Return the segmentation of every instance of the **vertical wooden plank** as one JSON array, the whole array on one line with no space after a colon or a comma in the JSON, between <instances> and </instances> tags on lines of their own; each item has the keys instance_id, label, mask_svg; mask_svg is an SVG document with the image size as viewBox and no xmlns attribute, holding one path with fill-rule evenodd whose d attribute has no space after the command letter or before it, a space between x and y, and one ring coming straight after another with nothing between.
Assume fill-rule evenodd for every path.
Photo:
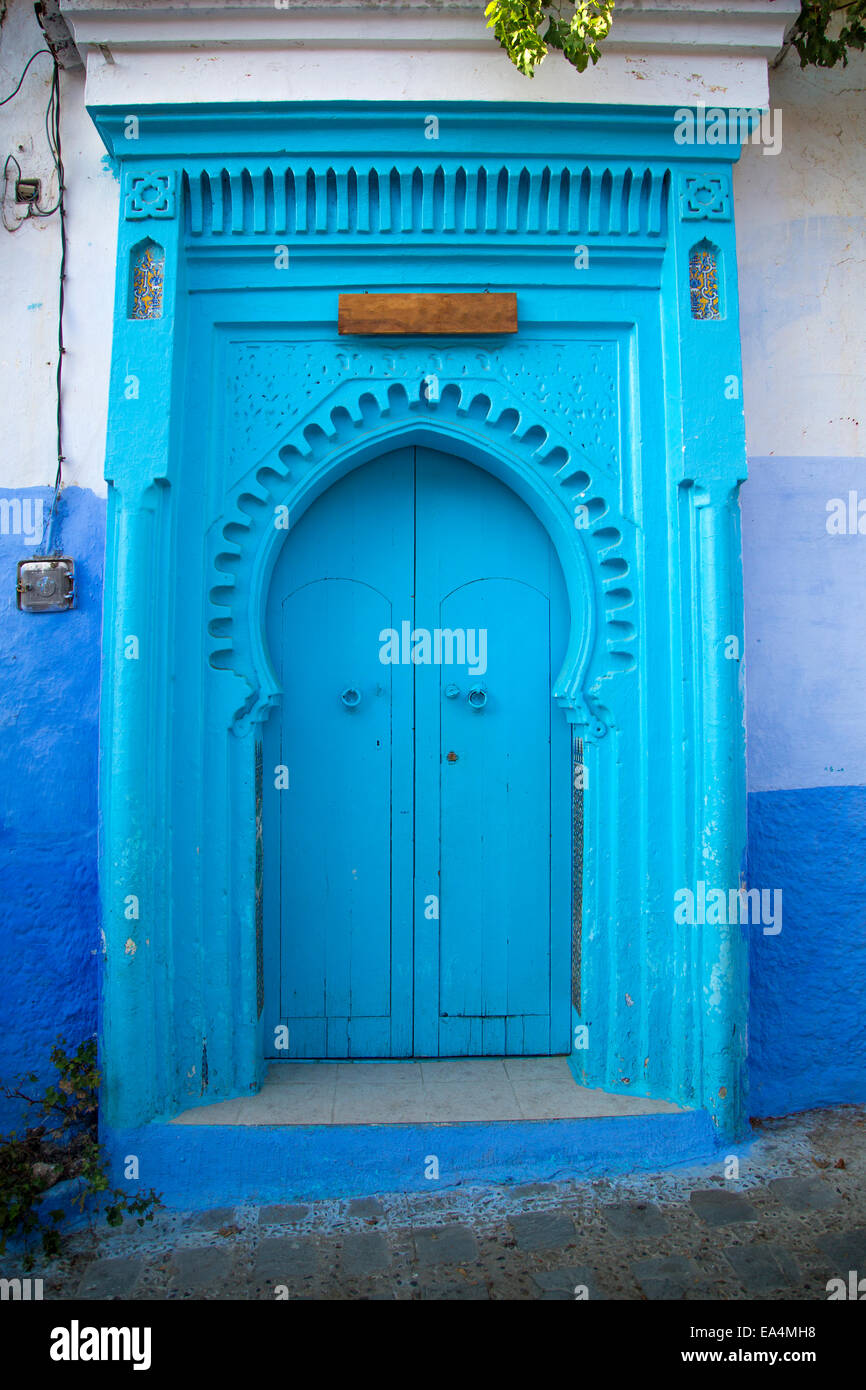
<instances>
[{"instance_id":1,"label":"vertical wooden plank","mask_svg":"<svg viewBox=\"0 0 866 1390\"><path fill-rule=\"evenodd\" d=\"M411 665L381 666L382 671L392 671L392 709L391 738L392 788L391 830L392 842L392 982L391 1057L413 1056L415 857L416 748L415 744L414 673ZM373 496L366 531L376 546L381 546L383 534L393 552L391 587L393 620L390 625L398 629L404 619L414 623L416 589L414 516L415 496L415 450L406 447L388 456L390 491L394 500L391 511L383 510L380 499Z\"/></svg>"},{"instance_id":2,"label":"vertical wooden plank","mask_svg":"<svg viewBox=\"0 0 866 1390\"><path fill-rule=\"evenodd\" d=\"M290 1026L290 1056L400 1056L411 1052L411 676L408 667L381 664L380 633L391 626L412 592L412 487L404 450L357 470L327 491L297 522L276 567L269 607L269 641L280 655L283 690L281 761L289 786L271 793L271 810L281 818L278 915L269 919L267 931L280 937L280 1018Z\"/></svg>"},{"instance_id":3,"label":"vertical wooden plank","mask_svg":"<svg viewBox=\"0 0 866 1390\"><path fill-rule=\"evenodd\" d=\"M565 714L550 695L550 714L549 785L550 789L550 898L551 922L550 955L550 1018L544 1024L547 1036L539 1036L540 1020L527 1019L527 1046L532 1052L570 1053L572 1045L571 981L572 977L572 802L573 764L572 731ZM562 568L554 547L550 545L548 555L548 591L550 598L549 679L551 692L566 654L570 629L570 607Z\"/></svg>"},{"instance_id":4,"label":"vertical wooden plank","mask_svg":"<svg viewBox=\"0 0 866 1390\"><path fill-rule=\"evenodd\" d=\"M481 1051L484 1056L500 1056L506 1054L506 1019L502 1017L487 1017L482 1020L482 1034Z\"/></svg>"},{"instance_id":5,"label":"vertical wooden plank","mask_svg":"<svg viewBox=\"0 0 866 1390\"><path fill-rule=\"evenodd\" d=\"M440 1051L499 1053L507 1047L506 1019L513 1019L512 1045L528 1037L545 1052L550 1044L551 972L551 641L548 591L556 558L542 525L510 490L482 470L425 449L416 450L416 629L474 635L472 651L441 648L443 663L416 667L416 762L418 781L416 821L416 1045L429 1054L438 1031ZM556 1003L560 1025L569 1008L568 845L559 834L558 933ZM418 911L429 882L439 882L439 922L430 924ZM570 780L569 742L564 717L556 710L563 726L557 739L562 758L559 801ZM552 591L558 634L566 621L564 581L557 570L559 588ZM487 701L476 709L467 698L472 687L482 687ZM476 638L486 632L486 649Z\"/></svg>"}]
</instances>

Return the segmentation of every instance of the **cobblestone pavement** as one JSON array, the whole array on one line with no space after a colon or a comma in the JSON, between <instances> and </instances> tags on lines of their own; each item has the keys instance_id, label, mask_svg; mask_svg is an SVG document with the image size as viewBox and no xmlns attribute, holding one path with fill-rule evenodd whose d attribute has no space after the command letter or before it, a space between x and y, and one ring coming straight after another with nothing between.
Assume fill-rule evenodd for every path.
<instances>
[{"instance_id":1,"label":"cobblestone pavement","mask_svg":"<svg viewBox=\"0 0 866 1390\"><path fill-rule=\"evenodd\" d=\"M163 1212L142 1231L134 1224L114 1232L104 1225L71 1236L63 1259L31 1272L44 1278L44 1298L132 1299L481 1300L572 1300L577 1289L593 1300L826 1300L829 1278L866 1277L866 1107L841 1107L762 1123L751 1146L739 1150L740 1178L726 1180L724 1155L713 1165L624 1178L468 1188L256 1207L242 1206L191 1214ZM7 1256L0 1274L22 1273Z\"/></svg>"}]
</instances>

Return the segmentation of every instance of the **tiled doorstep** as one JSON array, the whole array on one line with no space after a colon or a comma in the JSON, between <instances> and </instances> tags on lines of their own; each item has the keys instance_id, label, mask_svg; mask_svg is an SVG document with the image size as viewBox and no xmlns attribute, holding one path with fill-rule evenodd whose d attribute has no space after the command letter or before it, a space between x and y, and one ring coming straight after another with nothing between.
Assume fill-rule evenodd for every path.
<instances>
[{"instance_id":1,"label":"tiled doorstep","mask_svg":"<svg viewBox=\"0 0 866 1390\"><path fill-rule=\"evenodd\" d=\"M263 1089L255 1096L192 1109L179 1115L173 1123L249 1125L372 1124L567 1119L677 1112L680 1108L672 1103L588 1089L575 1084L565 1057L496 1059L448 1059L437 1061L381 1063L272 1063Z\"/></svg>"}]
</instances>

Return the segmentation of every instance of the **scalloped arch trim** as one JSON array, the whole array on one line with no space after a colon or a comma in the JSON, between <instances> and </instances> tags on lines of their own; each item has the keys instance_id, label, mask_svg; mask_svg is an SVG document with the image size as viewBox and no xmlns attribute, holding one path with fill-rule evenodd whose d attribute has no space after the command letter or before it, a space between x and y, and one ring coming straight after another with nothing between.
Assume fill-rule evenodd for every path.
<instances>
[{"instance_id":1,"label":"scalloped arch trim","mask_svg":"<svg viewBox=\"0 0 866 1390\"><path fill-rule=\"evenodd\" d=\"M292 525L326 488L353 469L382 453L415 442L448 451L492 472L522 497L546 527L562 563L571 609L570 639L553 694L585 738L601 738L615 721L607 705L616 703L605 688L605 705L598 699L603 683L634 670L636 629L628 614L636 602L632 586L631 529L612 505L610 479L528 406L488 379L481 382L463 378L431 393L429 386L385 379L342 382L242 479L232 492L213 559L213 581L210 588L210 666L239 676L248 691L234 712L233 725L239 734L264 719L282 695L265 640L265 615L271 572Z\"/></svg>"}]
</instances>

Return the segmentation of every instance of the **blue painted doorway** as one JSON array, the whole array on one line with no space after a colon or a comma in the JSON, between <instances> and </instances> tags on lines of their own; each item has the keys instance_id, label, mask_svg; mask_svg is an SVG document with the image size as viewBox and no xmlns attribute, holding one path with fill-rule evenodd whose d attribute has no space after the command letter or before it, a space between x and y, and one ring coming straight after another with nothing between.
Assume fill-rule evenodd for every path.
<instances>
[{"instance_id":1,"label":"blue painted doorway","mask_svg":"<svg viewBox=\"0 0 866 1390\"><path fill-rule=\"evenodd\" d=\"M284 698L264 730L265 1015L267 1055L278 1058L381 1058L562 1053L570 1051L571 907L571 741L567 720L550 695L568 640L568 601L559 560L545 528L514 492L480 467L427 448L406 446L357 468L327 490L291 527L271 579L267 637Z\"/></svg>"}]
</instances>

